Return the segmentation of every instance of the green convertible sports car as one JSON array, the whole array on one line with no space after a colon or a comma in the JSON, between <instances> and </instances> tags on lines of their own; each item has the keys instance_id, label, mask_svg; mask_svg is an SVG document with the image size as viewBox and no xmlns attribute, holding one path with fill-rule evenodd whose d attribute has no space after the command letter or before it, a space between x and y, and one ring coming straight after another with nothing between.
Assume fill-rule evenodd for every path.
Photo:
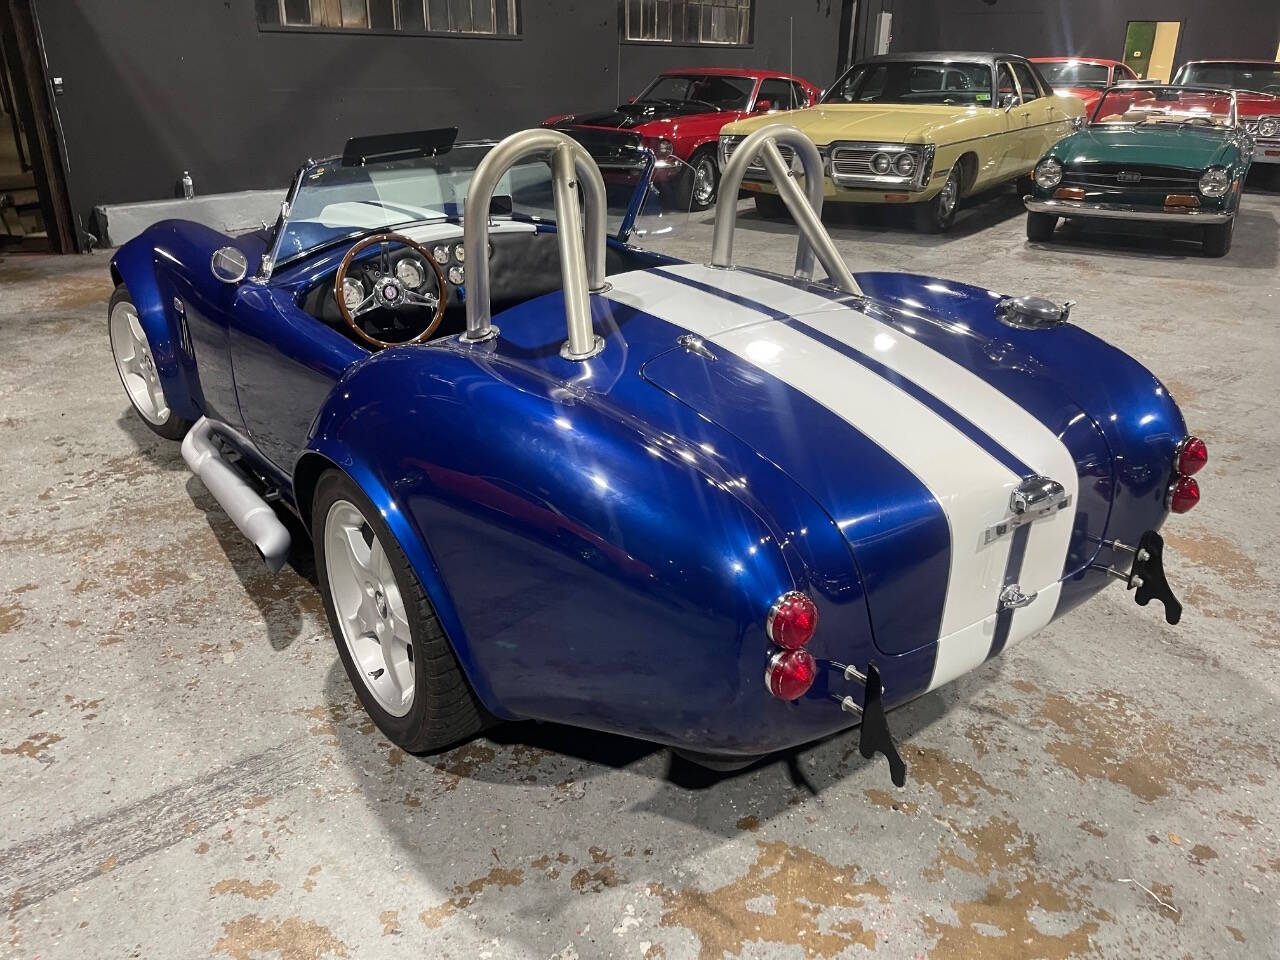
<instances>
[{"instance_id":1,"label":"green convertible sports car","mask_svg":"<svg viewBox=\"0 0 1280 960\"><path fill-rule=\"evenodd\" d=\"M1028 210L1027 237L1034 241L1049 241L1059 217L1196 223L1203 226L1203 253L1220 258L1228 252L1242 187L1252 156L1252 140L1238 119L1235 93L1208 86L1124 84L1106 89L1086 126L1055 144L1033 170L1034 190L1023 200Z\"/></svg>"}]
</instances>

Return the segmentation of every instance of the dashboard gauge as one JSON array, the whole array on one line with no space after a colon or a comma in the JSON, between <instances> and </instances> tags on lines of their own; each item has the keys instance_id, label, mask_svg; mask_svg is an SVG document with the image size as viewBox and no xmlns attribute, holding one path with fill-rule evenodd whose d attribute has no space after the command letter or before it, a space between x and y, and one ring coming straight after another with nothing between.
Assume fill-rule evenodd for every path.
<instances>
[{"instance_id":1,"label":"dashboard gauge","mask_svg":"<svg viewBox=\"0 0 1280 960\"><path fill-rule=\"evenodd\" d=\"M442 266L447 264L450 258L449 247L445 245L437 245L432 250L432 255L436 262Z\"/></svg>"},{"instance_id":2,"label":"dashboard gauge","mask_svg":"<svg viewBox=\"0 0 1280 960\"><path fill-rule=\"evenodd\" d=\"M453 248L453 258L459 263L465 263L465 251L462 243L456 243Z\"/></svg>"},{"instance_id":3,"label":"dashboard gauge","mask_svg":"<svg viewBox=\"0 0 1280 960\"><path fill-rule=\"evenodd\" d=\"M449 268L448 275L449 282L455 285L462 285L465 279L464 268L456 265Z\"/></svg>"},{"instance_id":4,"label":"dashboard gauge","mask_svg":"<svg viewBox=\"0 0 1280 960\"><path fill-rule=\"evenodd\" d=\"M395 274L398 280L410 289L418 289L425 281L425 274L421 265L416 261L410 258L406 258L399 261L395 268Z\"/></svg>"},{"instance_id":5,"label":"dashboard gauge","mask_svg":"<svg viewBox=\"0 0 1280 960\"><path fill-rule=\"evenodd\" d=\"M346 277L343 282L343 300L349 311L355 310L363 301L366 295L363 283L351 277Z\"/></svg>"}]
</instances>

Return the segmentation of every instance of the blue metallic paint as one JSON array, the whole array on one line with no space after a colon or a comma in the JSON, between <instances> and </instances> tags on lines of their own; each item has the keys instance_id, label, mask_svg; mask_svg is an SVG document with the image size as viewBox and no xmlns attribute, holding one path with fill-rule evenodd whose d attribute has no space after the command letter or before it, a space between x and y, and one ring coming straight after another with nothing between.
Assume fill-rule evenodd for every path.
<instances>
[{"instance_id":1,"label":"blue metallic paint","mask_svg":"<svg viewBox=\"0 0 1280 960\"><path fill-rule=\"evenodd\" d=\"M306 518L308 486L321 464L344 470L378 506L430 596L476 694L495 715L554 719L706 751L748 755L797 744L845 727L850 721L825 696L845 686L828 667L805 699L788 705L763 693L764 616L771 598L793 586L811 592L821 607L822 627L810 648L822 663L879 661L891 705L924 691L933 668L933 645L909 642L896 657L876 649L879 630L923 639L930 630L909 609L941 606L926 596L948 564L946 530L927 491L864 438L853 435L846 450L808 451L791 418L820 431L830 412L800 403L758 370L721 360L714 371L673 346L680 330L641 312L595 297L592 305L606 351L583 364L560 359L564 311L559 293L536 298L498 316L502 337L481 350L444 341L371 354L299 309L297 296L332 272L343 249L306 259L263 285L224 286L206 268L214 248L235 241L254 263L265 249L260 233L232 240L198 225L168 221L117 251L112 266L126 281L155 350L169 404L181 416L215 415L248 431L258 449L248 452ZM1066 573L1059 615L1105 585L1106 577L1085 565L1110 560L1109 548L1094 549L1103 532L1130 543L1165 519L1164 492L1184 423L1166 390L1136 362L1074 326L1039 332L1011 330L993 320L994 293L910 275L864 274L858 278L885 323L913 326L915 336L986 378L1059 433L1080 462L1082 524ZM860 483L835 489L818 456L836 457ZM885 597L886 620L872 623L868 594ZM675 262L634 252L638 267Z\"/></svg>"}]
</instances>

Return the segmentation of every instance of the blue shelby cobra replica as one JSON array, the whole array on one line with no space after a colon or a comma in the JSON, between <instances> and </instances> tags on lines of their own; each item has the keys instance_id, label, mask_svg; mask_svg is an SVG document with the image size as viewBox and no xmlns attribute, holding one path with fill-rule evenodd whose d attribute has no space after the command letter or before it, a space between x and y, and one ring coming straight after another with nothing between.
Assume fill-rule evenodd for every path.
<instances>
[{"instance_id":1,"label":"blue shelby cobra replica","mask_svg":"<svg viewBox=\"0 0 1280 960\"><path fill-rule=\"evenodd\" d=\"M904 273L850 273L821 226L821 157L803 134L779 124L755 132L726 167L710 265L681 262L628 245L651 195L649 154L597 163L580 143L555 130L523 131L496 145L454 143L454 130L352 140L342 157L302 168L274 228L233 239L190 222L160 222L113 257L110 345L131 403L158 434L183 441L183 457L275 570L285 561L291 538L276 509L294 511L314 540L318 576L340 657L363 703L384 734L407 750L433 750L476 732L490 719L539 718L648 738L711 764L742 762L862 723L862 753L883 752L903 780L883 710L948 683L1120 579L1176 622L1180 609L1163 577L1158 528L1169 513L1194 506L1204 452L1161 383L1138 363L1067 321L1065 307ZM737 182L758 154L801 229L794 276L731 266ZM781 144L808 175L788 178ZM814 282L816 257L829 279Z\"/></svg>"}]
</instances>

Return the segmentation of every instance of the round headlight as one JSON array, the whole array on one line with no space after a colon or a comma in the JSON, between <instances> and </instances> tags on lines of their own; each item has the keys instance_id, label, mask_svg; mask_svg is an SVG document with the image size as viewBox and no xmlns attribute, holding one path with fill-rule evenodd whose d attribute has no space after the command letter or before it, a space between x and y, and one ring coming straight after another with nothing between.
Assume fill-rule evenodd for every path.
<instances>
[{"instance_id":1,"label":"round headlight","mask_svg":"<svg viewBox=\"0 0 1280 960\"><path fill-rule=\"evenodd\" d=\"M871 166L874 172L881 175L888 174L892 167L892 162L889 156L884 153L877 153L872 157Z\"/></svg>"},{"instance_id":2,"label":"round headlight","mask_svg":"<svg viewBox=\"0 0 1280 960\"><path fill-rule=\"evenodd\" d=\"M343 299L348 310L354 310L362 303L365 298L365 291L362 283L351 277L346 277L343 282Z\"/></svg>"},{"instance_id":3,"label":"round headlight","mask_svg":"<svg viewBox=\"0 0 1280 960\"><path fill-rule=\"evenodd\" d=\"M1205 197L1220 197L1226 194L1231 184L1231 176L1224 167L1211 167L1204 172L1199 181L1199 190Z\"/></svg>"},{"instance_id":4,"label":"round headlight","mask_svg":"<svg viewBox=\"0 0 1280 960\"><path fill-rule=\"evenodd\" d=\"M1269 117L1262 120L1258 127L1258 134L1263 137L1273 137L1280 133L1280 118Z\"/></svg>"},{"instance_id":5,"label":"round headlight","mask_svg":"<svg viewBox=\"0 0 1280 960\"><path fill-rule=\"evenodd\" d=\"M396 264L395 273L400 282L411 289L415 289L421 286L425 280L425 274L418 262L412 259L407 258L401 260Z\"/></svg>"},{"instance_id":6,"label":"round headlight","mask_svg":"<svg viewBox=\"0 0 1280 960\"><path fill-rule=\"evenodd\" d=\"M445 245L437 245L432 250L432 255L436 262L442 266L448 263L450 258L449 247Z\"/></svg>"},{"instance_id":7,"label":"round headlight","mask_svg":"<svg viewBox=\"0 0 1280 960\"><path fill-rule=\"evenodd\" d=\"M447 276L450 283L457 285L462 285L465 278L463 267L455 265L449 268Z\"/></svg>"},{"instance_id":8,"label":"round headlight","mask_svg":"<svg viewBox=\"0 0 1280 960\"><path fill-rule=\"evenodd\" d=\"M459 263L465 263L465 250L462 243L458 243L453 246L452 252L454 260Z\"/></svg>"},{"instance_id":9,"label":"round headlight","mask_svg":"<svg viewBox=\"0 0 1280 960\"><path fill-rule=\"evenodd\" d=\"M1061 163L1053 157L1045 157L1036 167L1033 174L1036 185L1043 189L1051 189L1057 186L1062 180L1063 170Z\"/></svg>"},{"instance_id":10,"label":"round headlight","mask_svg":"<svg viewBox=\"0 0 1280 960\"><path fill-rule=\"evenodd\" d=\"M904 152L898 156L894 162L894 167L897 173L904 177L908 177L912 175L916 167L916 161L914 155Z\"/></svg>"}]
</instances>

